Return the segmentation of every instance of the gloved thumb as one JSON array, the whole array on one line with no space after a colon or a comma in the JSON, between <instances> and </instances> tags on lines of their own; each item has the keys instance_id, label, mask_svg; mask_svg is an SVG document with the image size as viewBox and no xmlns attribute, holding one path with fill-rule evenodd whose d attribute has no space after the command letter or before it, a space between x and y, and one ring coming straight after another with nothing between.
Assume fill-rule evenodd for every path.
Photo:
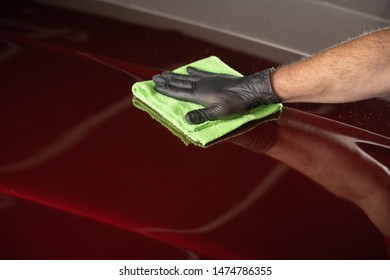
<instances>
[{"instance_id":1,"label":"gloved thumb","mask_svg":"<svg viewBox=\"0 0 390 280\"><path fill-rule=\"evenodd\" d=\"M188 112L185 116L186 121L191 124L200 124L208 120L214 120L216 119L214 115L215 115L215 109L212 107L208 107L210 108L205 108L192 111Z\"/></svg>"}]
</instances>

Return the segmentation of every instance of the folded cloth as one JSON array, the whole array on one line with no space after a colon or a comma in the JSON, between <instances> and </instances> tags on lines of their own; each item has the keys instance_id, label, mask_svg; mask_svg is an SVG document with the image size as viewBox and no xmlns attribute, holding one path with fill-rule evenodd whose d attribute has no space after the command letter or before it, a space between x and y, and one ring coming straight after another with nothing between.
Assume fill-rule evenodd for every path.
<instances>
[{"instance_id":1,"label":"folded cloth","mask_svg":"<svg viewBox=\"0 0 390 280\"><path fill-rule=\"evenodd\" d=\"M155 119L166 127L183 141L186 145L191 144L203 147L229 133L248 122L266 117L282 109L282 103L265 105L254 108L244 115L239 117L226 120L207 121L196 125L187 123L184 116L190 111L202 108L202 106L197 104L178 100L159 93L154 90L154 83L152 80L135 83L132 88L133 96L133 103L136 107L149 113ZM187 74L186 69L187 66L192 66L201 70L210 72L228 74L238 76L242 75L214 56L206 58L181 67L172 72L182 74Z\"/></svg>"}]
</instances>

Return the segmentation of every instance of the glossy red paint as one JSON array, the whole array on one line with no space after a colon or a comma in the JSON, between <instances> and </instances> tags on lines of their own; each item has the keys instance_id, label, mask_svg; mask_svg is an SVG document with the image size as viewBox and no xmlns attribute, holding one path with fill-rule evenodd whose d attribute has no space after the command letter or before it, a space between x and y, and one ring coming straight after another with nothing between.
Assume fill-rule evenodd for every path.
<instances>
[{"instance_id":1,"label":"glossy red paint","mask_svg":"<svg viewBox=\"0 0 390 280\"><path fill-rule=\"evenodd\" d=\"M383 98L339 105L294 104L285 109L278 124L259 125L249 132L206 149L183 145L180 140L148 116L131 105L131 85L138 80L150 79L153 74L211 55L217 55L230 65L245 74L271 66L271 62L191 38L172 30L161 30L23 2L1 5L0 38L0 113L0 193L0 258L7 259L73 258L78 259L179 259L183 258L252 259L386 259L386 247L381 233L358 206L327 191L320 182L290 167L270 153L279 141L283 130L302 135L303 150L317 141L312 135L336 135L344 139L353 139L352 145L364 142L362 149L385 167L389 167L390 127L389 102ZM345 159L358 162L365 160L345 151L345 146L341 145L340 150ZM316 161L326 169L332 163ZM263 151L271 143L272 149Z\"/></svg>"}]
</instances>

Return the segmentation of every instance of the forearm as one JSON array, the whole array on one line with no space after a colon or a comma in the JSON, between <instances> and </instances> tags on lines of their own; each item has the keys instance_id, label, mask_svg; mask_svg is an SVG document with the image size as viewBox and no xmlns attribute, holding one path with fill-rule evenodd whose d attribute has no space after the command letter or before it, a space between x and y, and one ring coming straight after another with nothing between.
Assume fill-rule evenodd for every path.
<instances>
[{"instance_id":1,"label":"forearm","mask_svg":"<svg viewBox=\"0 0 390 280\"><path fill-rule=\"evenodd\" d=\"M390 27L352 40L295 63L278 68L274 73L272 77L272 83L274 91L283 102L321 102L326 103L349 102L383 95L390 92Z\"/></svg>"}]
</instances>

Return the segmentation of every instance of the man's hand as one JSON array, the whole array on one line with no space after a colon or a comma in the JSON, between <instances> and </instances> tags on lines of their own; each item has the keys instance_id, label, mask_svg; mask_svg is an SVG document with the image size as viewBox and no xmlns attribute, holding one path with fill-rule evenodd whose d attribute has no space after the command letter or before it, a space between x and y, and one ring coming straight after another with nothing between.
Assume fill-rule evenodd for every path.
<instances>
[{"instance_id":1,"label":"man's hand","mask_svg":"<svg viewBox=\"0 0 390 280\"><path fill-rule=\"evenodd\" d=\"M267 69L261 72L248 76L240 77L224 74L218 74L202 71L192 67L187 67L187 71L190 75L182 75L167 71L153 77L155 84L155 90L165 95L181 100L199 104L206 107L204 108L186 113L185 119L192 124L199 124L209 120L223 119L240 116L257 106L262 104L277 103L281 101L273 92L270 80L270 75L273 69Z\"/></svg>"}]
</instances>

